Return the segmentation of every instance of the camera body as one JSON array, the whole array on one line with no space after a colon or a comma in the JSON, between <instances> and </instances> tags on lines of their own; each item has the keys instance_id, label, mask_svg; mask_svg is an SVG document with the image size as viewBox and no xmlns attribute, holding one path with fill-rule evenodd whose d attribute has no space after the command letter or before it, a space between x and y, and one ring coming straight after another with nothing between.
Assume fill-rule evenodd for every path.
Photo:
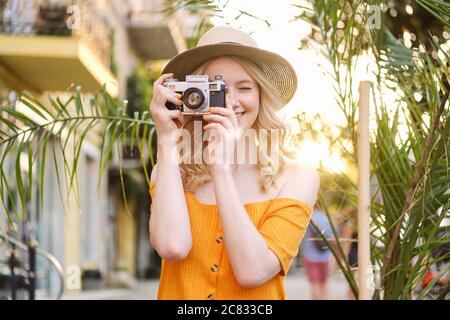
<instances>
[{"instance_id":1,"label":"camera body","mask_svg":"<svg viewBox=\"0 0 450 320\"><path fill-rule=\"evenodd\" d=\"M163 85L172 91L173 91L182 95L181 100L183 101L183 105L179 107L176 105L168 101L166 104L166 108L173 110L181 110L182 114L187 115L200 115L209 113L209 107L226 107L225 95L227 90L225 82L220 75L216 75L214 80L209 79L208 75L187 75L185 81L179 81L174 78L169 78L164 81Z\"/></svg>"}]
</instances>

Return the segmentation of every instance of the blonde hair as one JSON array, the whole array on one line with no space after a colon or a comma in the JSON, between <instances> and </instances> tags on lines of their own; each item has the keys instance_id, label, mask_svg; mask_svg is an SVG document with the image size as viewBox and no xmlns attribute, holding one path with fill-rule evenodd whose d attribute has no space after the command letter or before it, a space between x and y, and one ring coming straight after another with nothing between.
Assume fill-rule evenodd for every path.
<instances>
[{"instance_id":1,"label":"blonde hair","mask_svg":"<svg viewBox=\"0 0 450 320\"><path fill-rule=\"evenodd\" d=\"M249 60L235 56L226 56L241 66L252 78L258 84L260 95L260 105L257 117L251 128L255 129L268 129L263 131L265 134L265 140L268 146L267 150L272 150L272 145L274 142L280 153L269 155L264 153L259 144L257 144L258 151L257 166L261 171L269 172L271 174L265 174L260 177L259 184L262 191L268 191L272 186L276 186L277 180L281 174L285 166L285 160L283 156L291 158L295 158L295 152L288 149L286 145L289 134L289 129L285 123L276 115L275 110L279 110L283 105L281 100L261 69ZM180 166L180 170L183 183L185 190L194 192L195 188L205 182L211 180L211 176L207 164L196 164L193 160L197 155L191 152L191 154L183 155L184 159L188 159L188 161L181 161ZM203 74L209 64L218 58L214 58L205 62L196 69L192 74ZM189 131L193 137L194 129L194 117L189 117L186 121L183 127ZM198 141L202 141L202 147L196 149L203 152L207 145L206 141L199 140L194 137L191 143L191 150L196 150L194 144ZM277 138L273 142L271 133L274 130L278 132ZM279 162L273 161L273 157L279 157ZM207 123L202 119L202 128ZM274 163L280 163L276 168Z\"/></svg>"}]
</instances>

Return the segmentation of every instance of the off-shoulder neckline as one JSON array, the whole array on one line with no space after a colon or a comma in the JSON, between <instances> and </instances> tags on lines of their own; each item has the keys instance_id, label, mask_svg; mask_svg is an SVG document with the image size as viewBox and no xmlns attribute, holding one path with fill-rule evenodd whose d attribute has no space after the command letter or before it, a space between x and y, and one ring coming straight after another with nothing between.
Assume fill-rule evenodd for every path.
<instances>
[{"instance_id":1,"label":"off-shoulder neckline","mask_svg":"<svg viewBox=\"0 0 450 320\"><path fill-rule=\"evenodd\" d=\"M264 205L272 202L279 201L288 201L300 203L302 205L311 210L308 205L304 202L293 198L279 197L281 198L276 198L259 201L250 202L243 204L246 207L248 207L260 205ZM185 191L185 193L189 194L194 200L196 203L202 206L213 208L217 208L217 204L214 204L204 203L199 200L198 199L193 192L189 191Z\"/></svg>"},{"instance_id":2,"label":"off-shoulder neckline","mask_svg":"<svg viewBox=\"0 0 450 320\"><path fill-rule=\"evenodd\" d=\"M301 205L306 207L309 211L313 210L304 202L293 198L283 197L277 197L279 198L274 198L266 200L261 201L249 202L244 204L245 207L249 207L258 205L262 205L277 201L288 201L300 203ZM187 194L191 196L197 204L203 206L213 208L217 208L217 204L213 204L205 203L201 202L195 195L193 192L189 191L183 191ZM150 189L152 185L156 185L157 184L153 181L150 185Z\"/></svg>"}]
</instances>

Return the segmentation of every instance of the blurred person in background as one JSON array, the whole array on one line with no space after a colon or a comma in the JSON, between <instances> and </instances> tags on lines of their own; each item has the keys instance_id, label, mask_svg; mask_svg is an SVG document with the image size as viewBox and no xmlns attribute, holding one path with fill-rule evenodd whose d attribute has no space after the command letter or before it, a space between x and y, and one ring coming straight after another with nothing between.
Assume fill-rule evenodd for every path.
<instances>
[{"instance_id":1,"label":"blurred person in background","mask_svg":"<svg viewBox=\"0 0 450 320\"><path fill-rule=\"evenodd\" d=\"M331 252L314 226L310 224L305 234L305 239L302 244L302 252L305 269L310 284L311 296L312 300L327 300L329 296L328 293L328 280L330 265ZM326 239L330 239L333 235L332 229L328 218L325 212L316 204L313 211L312 220L320 230L322 234Z\"/></svg>"}]
</instances>

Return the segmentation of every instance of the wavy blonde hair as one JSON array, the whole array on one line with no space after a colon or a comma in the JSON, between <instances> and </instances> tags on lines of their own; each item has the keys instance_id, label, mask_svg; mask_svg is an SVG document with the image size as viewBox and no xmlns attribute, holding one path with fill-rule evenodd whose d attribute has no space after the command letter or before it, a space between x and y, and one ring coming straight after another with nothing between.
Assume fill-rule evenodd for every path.
<instances>
[{"instance_id":1,"label":"wavy blonde hair","mask_svg":"<svg viewBox=\"0 0 450 320\"><path fill-rule=\"evenodd\" d=\"M275 110L280 110L283 105L281 100L261 69L249 60L235 56L226 56L241 66L252 78L258 84L260 95L260 101L258 114L256 119L252 126L253 129L268 129L262 131L268 147L266 150L272 150L272 144L276 144L277 149L279 153L268 155L264 151L257 142L257 167L262 171L271 173L262 175L259 181L260 188L264 192L277 185L277 180L281 174L285 166L285 161L284 157L295 158L295 152L287 148L287 141L290 131L287 125L276 115ZM185 190L193 192L201 184L210 180L211 176L210 172L206 164L197 164L193 161L198 154L190 153L181 156L180 170L183 183ZM207 142L195 137L191 141L191 150L198 150L202 152L207 146ZM192 138L194 133L194 121L194 117L189 117L186 121L183 127L188 130ZM218 58L214 58L205 62L196 69L192 74L204 74L209 64ZM276 129L278 133L274 141L270 132ZM201 148L195 148L195 143L199 143L198 140L202 144ZM272 157L279 157L279 162L274 161ZM202 128L206 123L202 118ZM276 168L274 163L280 163Z\"/></svg>"}]
</instances>

